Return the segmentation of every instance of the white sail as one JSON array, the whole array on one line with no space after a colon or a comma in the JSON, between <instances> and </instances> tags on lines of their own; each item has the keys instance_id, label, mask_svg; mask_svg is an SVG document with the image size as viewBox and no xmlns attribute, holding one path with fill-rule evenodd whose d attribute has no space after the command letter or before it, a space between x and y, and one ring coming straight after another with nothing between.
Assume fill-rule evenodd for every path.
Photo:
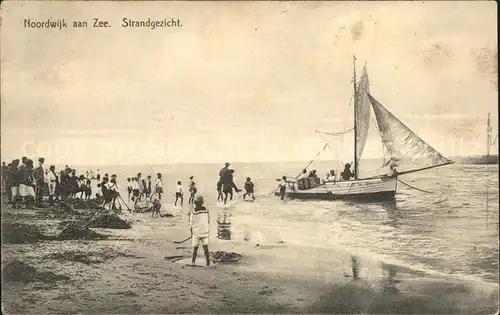
<instances>
[{"instance_id":1,"label":"white sail","mask_svg":"<svg viewBox=\"0 0 500 315\"><path fill-rule=\"evenodd\" d=\"M384 158L384 166L391 165L397 166L400 174L442 165L452 163L452 161L446 158L423 140L398 119L371 95L367 93L374 110L381 138L386 150ZM420 167L415 168L415 164ZM412 164L413 166L407 164Z\"/></svg>"},{"instance_id":2,"label":"white sail","mask_svg":"<svg viewBox=\"0 0 500 315\"><path fill-rule=\"evenodd\" d=\"M356 95L357 101L355 102L356 106L356 135L356 149L357 154L356 159L359 161L362 155L367 139L369 127L370 119L371 108L370 101L368 95L370 91L369 81L366 68L364 68L357 87L357 91Z\"/></svg>"}]
</instances>

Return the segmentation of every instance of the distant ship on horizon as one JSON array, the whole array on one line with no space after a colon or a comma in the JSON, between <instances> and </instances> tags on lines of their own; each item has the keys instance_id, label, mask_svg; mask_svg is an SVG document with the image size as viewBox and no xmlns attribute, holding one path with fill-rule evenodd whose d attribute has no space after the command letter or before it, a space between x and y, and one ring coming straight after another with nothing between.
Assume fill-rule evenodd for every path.
<instances>
[{"instance_id":1,"label":"distant ship on horizon","mask_svg":"<svg viewBox=\"0 0 500 315\"><path fill-rule=\"evenodd\" d=\"M487 127L487 137L486 141L487 145L487 150L486 155L481 155L462 157L457 157L456 159L457 163L464 164L499 164L498 154L490 154L491 147L495 145L496 141L497 141L498 133L492 141L492 137L491 114L488 112Z\"/></svg>"}]
</instances>

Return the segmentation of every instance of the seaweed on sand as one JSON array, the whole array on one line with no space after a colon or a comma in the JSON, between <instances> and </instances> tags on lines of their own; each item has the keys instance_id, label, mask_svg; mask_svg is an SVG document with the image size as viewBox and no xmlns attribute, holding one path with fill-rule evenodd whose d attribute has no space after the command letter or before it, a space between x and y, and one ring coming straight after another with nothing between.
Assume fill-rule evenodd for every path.
<instances>
[{"instance_id":1,"label":"seaweed on sand","mask_svg":"<svg viewBox=\"0 0 500 315\"><path fill-rule=\"evenodd\" d=\"M44 259L51 259L61 261L67 261L80 262L86 264L91 264L102 263L107 260L112 259L119 257L132 257L137 258L137 256L125 254L120 252L107 250L107 251L98 252L94 251L94 252L89 251L89 252L77 250L68 251L59 253L52 253L44 256Z\"/></svg>"},{"instance_id":2,"label":"seaweed on sand","mask_svg":"<svg viewBox=\"0 0 500 315\"><path fill-rule=\"evenodd\" d=\"M68 222L63 228L59 235L54 238L60 240L65 240L84 239L88 240L95 239L106 239L107 237L106 235L100 234L96 232L89 229L89 227L77 222Z\"/></svg>"},{"instance_id":3,"label":"seaweed on sand","mask_svg":"<svg viewBox=\"0 0 500 315\"><path fill-rule=\"evenodd\" d=\"M130 223L120 218L117 214L108 212L102 212L100 213L96 213L90 216L86 217L83 221L85 226L93 228L100 228L121 229L130 229L131 227Z\"/></svg>"},{"instance_id":4,"label":"seaweed on sand","mask_svg":"<svg viewBox=\"0 0 500 315\"><path fill-rule=\"evenodd\" d=\"M51 283L53 282L70 279L69 277L62 275L58 275L54 273L50 272L38 272L35 268L17 260L14 260L5 266L2 271L2 277L4 281L22 282L29 283L27 282L39 281Z\"/></svg>"},{"instance_id":5,"label":"seaweed on sand","mask_svg":"<svg viewBox=\"0 0 500 315\"><path fill-rule=\"evenodd\" d=\"M234 263L238 262L242 255L234 252L217 251L213 253L212 254L212 261L219 263Z\"/></svg>"},{"instance_id":6,"label":"seaweed on sand","mask_svg":"<svg viewBox=\"0 0 500 315\"><path fill-rule=\"evenodd\" d=\"M36 226L32 225L13 222L6 222L2 224L2 241L5 243L17 244L30 243L39 242L37 241L49 239L49 238L41 233Z\"/></svg>"}]
</instances>

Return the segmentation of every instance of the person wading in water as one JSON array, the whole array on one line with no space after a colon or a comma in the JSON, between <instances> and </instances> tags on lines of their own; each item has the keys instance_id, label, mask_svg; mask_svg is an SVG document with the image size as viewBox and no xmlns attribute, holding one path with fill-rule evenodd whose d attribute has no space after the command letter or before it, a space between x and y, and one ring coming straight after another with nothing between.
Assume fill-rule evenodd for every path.
<instances>
[{"instance_id":1,"label":"person wading in water","mask_svg":"<svg viewBox=\"0 0 500 315\"><path fill-rule=\"evenodd\" d=\"M197 191L196 185L193 179L194 179L194 176L190 176L189 179L190 179L189 186L190 197L188 201L188 204L193 204L194 202L194 198Z\"/></svg>"}]
</instances>

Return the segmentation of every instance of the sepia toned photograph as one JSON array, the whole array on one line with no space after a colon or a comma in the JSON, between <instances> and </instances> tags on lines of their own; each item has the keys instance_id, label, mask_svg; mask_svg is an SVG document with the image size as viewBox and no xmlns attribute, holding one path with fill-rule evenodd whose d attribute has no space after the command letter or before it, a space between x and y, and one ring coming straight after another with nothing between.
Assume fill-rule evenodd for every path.
<instances>
[{"instance_id":1,"label":"sepia toned photograph","mask_svg":"<svg viewBox=\"0 0 500 315\"><path fill-rule=\"evenodd\" d=\"M265 1L3 1L1 8L1 280L2 314L499 314L498 58L497 3L492 1Z\"/></svg>"}]
</instances>

